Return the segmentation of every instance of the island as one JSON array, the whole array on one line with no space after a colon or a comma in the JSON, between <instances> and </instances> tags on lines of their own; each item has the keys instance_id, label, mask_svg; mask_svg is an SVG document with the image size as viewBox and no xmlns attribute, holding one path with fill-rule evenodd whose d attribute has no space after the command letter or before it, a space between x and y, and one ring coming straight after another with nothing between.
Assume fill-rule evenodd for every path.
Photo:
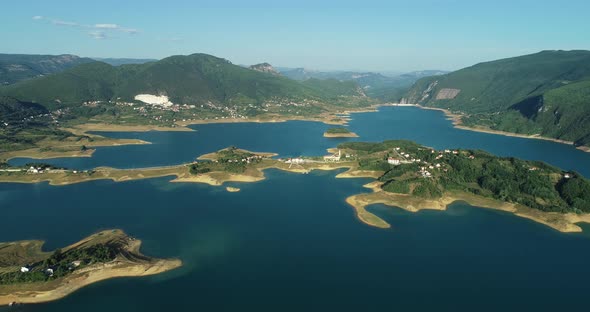
<instances>
[{"instance_id":1,"label":"island","mask_svg":"<svg viewBox=\"0 0 590 312\"><path fill-rule=\"evenodd\" d=\"M135 169L117 169L102 167L82 172L36 164L28 168L1 167L0 172L0 182L38 183L45 180L54 185L63 185L101 179L122 181L171 176L174 183L204 183L214 186L220 186L227 182L257 182L265 179L264 170L275 169L305 174L313 170L325 170L348 169L335 177L340 178L371 178L375 180L365 186L373 191L347 197L346 202L355 209L358 219L367 224L385 229L392 225L366 209L373 204L384 204L414 212L424 209L434 209L443 210L456 201L464 201L474 206L501 210L542 223L563 232L578 232L582 229L575 223L590 222L590 182L577 172L564 171L539 161L528 161L510 157L499 157L482 151L472 150L437 150L404 140L390 140L379 143L347 142L328 150L329 154L324 156L304 156L284 158L276 158L277 154L253 152L233 147L201 156L193 162L176 166ZM227 192L240 190L233 187L226 187Z\"/></svg>"},{"instance_id":2,"label":"island","mask_svg":"<svg viewBox=\"0 0 590 312\"><path fill-rule=\"evenodd\" d=\"M324 137L329 138L350 138L357 137L359 136L355 133L344 127L333 127L335 128L330 128L325 131L323 135Z\"/></svg>"},{"instance_id":3,"label":"island","mask_svg":"<svg viewBox=\"0 0 590 312\"><path fill-rule=\"evenodd\" d=\"M44 242L36 240L0 243L0 305L14 305L26 303L37 303L46 302L62 298L85 286L110 278L144 276L157 274L178 268L183 264L179 259L158 259L147 257L140 252L141 241L129 236L122 231L116 229L102 231L64 248L49 252L43 252L42 247Z\"/></svg>"}]
</instances>

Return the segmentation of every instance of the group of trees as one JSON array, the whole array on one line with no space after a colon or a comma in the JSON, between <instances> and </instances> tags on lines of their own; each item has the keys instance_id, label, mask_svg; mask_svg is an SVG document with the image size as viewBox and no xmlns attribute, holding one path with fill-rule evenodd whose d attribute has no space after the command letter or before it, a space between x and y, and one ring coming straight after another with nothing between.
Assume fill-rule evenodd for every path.
<instances>
[{"instance_id":1,"label":"group of trees","mask_svg":"<svg viewBox=\"0 0 590 312\"><path fill-rule=\"evenodd\" d=\"M482 151L466 151L438 153L410 142L400 141L387 141L380 143L351 142L342 144L338 147L353 149L359 154L359 168L365 170L373 170L386 172L378 180L383 182L382 189L389 192L408 194L429 198L441 197L445 191L458 190L496 199L520 204L544 211L569 212L590 212L590 182L577 173L565 173L561 170L541 162L529 161L512 158L498 157ZM397 151L398 146L405 153L409 153L411 158L420 159L420 162L393 166L387 163L386 158ZM431 174L423 177L420 171L422 167L436 164L440 165L433 169L427 169Z\"/></svg>"},{"instance_id":2,"label":"group of trees","mask_svg":"<svg viewBox=\"0 0 590 312\"><path fill-rule=\"evenodd\" d=\"M202 174L210 172L211 170L208 163L204 163L200 162L202 163L194 163L189 166L189 172L194 175L198 174Z\"/></svg>"},{"instance_id":3,"label":"group of trees","mask_svg":"<svg viewBox=\"0 0 590 312\"><path fill-rule=\"evenodd\" d=\"M574 208L584 212L590 212L590 183L588 180L579 178L570 178L572 179L567 179L558 185L558 189L561 196L566 202ZM577 173L575 176L578 177Z\"/></svg>"},{"instance_id":4,"label":"group of trees","mask_svg":"<svg viewBox=\"0 0 590 312\"><path fill-rule=\"evenodd\" d=\"M258 163L263 159L255 154L233 147L232 147L216 152L216 161L207 161L194 163L189 166L189 172L192 174L202 174L214 171L223 171L233 173L242 173L246 170L248 165Z\"/></svg>"},{"instance_id":5,"label":"group of trees","mask_svg":"<svg viewBox=\"0 0 590 312\"><path fill-rule=\"evenodd\" d=\"M28 267L30 272L22 272L18 271L0 274L0 285L7 284L34 282L41 282L65 276L79 267L72 264L76 261L80 261L80 267L91 264L108 262L114 260L119 252L119 247L114 244L99 244L91 246L72 249L64 252L60 249L55 250L50 257L42 261L35 263ZM51 269L52 273L47 272L47 269Z\"/></svg>"}]
</instances>

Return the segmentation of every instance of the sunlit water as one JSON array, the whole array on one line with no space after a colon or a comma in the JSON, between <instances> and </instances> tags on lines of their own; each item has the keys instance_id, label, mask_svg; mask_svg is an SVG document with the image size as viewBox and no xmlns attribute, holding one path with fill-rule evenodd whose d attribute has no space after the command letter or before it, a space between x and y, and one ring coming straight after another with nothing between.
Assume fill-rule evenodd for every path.
<instances>
[{"instance_id":1,"label":"sunlit water","mask_svg":"<svg viewBox=\"0 0 590 312\"><path fill-rule=\"evenodd\" d=\"M346 196L369 191L361 187L370 179L335 179L336 172L318 172L302 175L267 169L267 180L255 183L228 183L241 188L241 193L228 193L222 188L199 184L169 183L170 178L123 182L99 181L56 187L45 184L0 184L0 208L2 212L0 240L45 239L47 250L63 246L101 229L120 228L144 241L143 252L154 257L180 257L186 263L181 269L152 277L116 279L89 286L60 301L8 309L16 311L297 311L433 311L555 311L585 308L584 299L590 290L589 279L590 240L586 234L563 234L531 221L500 212L476 208L458 202L445 212L423 211L415 214L376 204L369 209L392 224L389 230L376 229L359 222L345 200ZM545 161L560 167L579 171L589 176L590 156L569 146L546 141L506 137L454 129L440 112L398 107L381 109L379 113L354 114L349 128L362 137L354 139L324 139L321 134L330 126L307 122L292 122L273 124L223 124L194 126L195 132L105 133L109 137L136 138L154 142L150 145L99 148L93 157L55 159L50 162L72 168L104 166L126 168L185 163L199 155L232 145L256 151L277 152L283 156L322 155L326 149L346 140L377 141L388 139L408 139L437 148L478 148L497 154ZM29 160L17 159L13 163L23 163Z\"/></svg>"}]
</instances>

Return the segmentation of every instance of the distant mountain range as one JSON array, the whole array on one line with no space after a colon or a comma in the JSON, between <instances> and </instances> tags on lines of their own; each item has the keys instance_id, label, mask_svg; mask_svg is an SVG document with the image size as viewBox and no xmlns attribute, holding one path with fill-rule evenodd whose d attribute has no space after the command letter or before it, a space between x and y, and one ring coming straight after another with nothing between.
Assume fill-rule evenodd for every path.
<instances>
[{"instance_id":1,"label":"distant mountain range","mask_svg":"<svg viewBox=\"0 0 590 312\"><path fill-rule=\"evenodd\" d=\"M96 58L95 56L94 60L103 62L109 64L113 66L117 66L129 64L143 64L145 63L159 61L156 59L147 59L125 58Z\"/></svg>"},{"instance_id":2,"label":"distant mountain range","mask_svg":"<svg viewBox=\"0 0 590 312\"><path fill-rule=\"evenodd\" d=\"M18 82L61 72L68 69L79 65L93 62L98 60L109 64L115 66L127 64L141 64L156 61L155 59L108 58L90 58L67 54L61 55L38 55L16 54L0 54L0 85L10 85Z\"/></svg>"},{"instance_id":3,"label":"distant mountain range","mask_svg":"<svg viewBox=\"0 0 590 312\"><path fill-rule=\"evenodd\" d=\"M84 63L94 62L94 60L67 54L63 55L35 55L13 54L0 54L0 85L7 85L16 83L20 81L52 74L57 73Z\"/></svg>"},{"instance_id":4,"label":"distant mountain range","mask_svg":"<svg viewBox=\"0 0 590 312\"><path fill-rule=\"evenodd\" d=\"M464 124L472 126L479 126L492 129L527 134L538 134L549 137L572 141L579 145L590 145L590 51L544 51L534 54L482 63L444 75L420 79L404 96L404 102L418 103L428 106L444 108L465 113Z\"/></svg>"},{"instance_id":5,"label":"distant mountain range","mask_svg":"<svg viewBox=\"0 0 590 312\"><path fill-rule=\"evenodd\" d=\"M0 55L0 76L5 85L0 87L0 113L1 121L26 120L25 116L42 115L64 108L70 109L71 118L101 114L132 114L115 106L115 102L137 102L135 97L140 94L164 96L173 104L205 105L201 113L213 117L223 113L238 116L255 116L263 113L316 115L335 107L357 107L381 101L413 103L448 109L464 114L463 123L468 126L519 133L540 135L571 141L578 145L590 145L590 51L545 51L535 54L482 63L450 73L439 71L424 71L408 73L392 77L370 72L322 72L303 69L275 68L266 62L248 67L238 66L224 59L204 54L170 57L160 60L108 60L114 65L71 55L48 56L32 55ZM103 103L97 107L81 104L98 101Z\"/></svg>"},{"instance_id":6,"label":"distant mountain range","mask_svg":"<svg viewBox=\"0 0 590 312\"><path fill-rule=\"evenodd\" d=\"M278 71L286 77L296 80L304 81L310 79L335 79L341 81L353 81L359 84L365 91L367 95L385 101L398 101L407 90L412 86L414 82L421 78L428 76L440 75L447 73L446 71L434 70L419 71L402 74L394 76L387 76L380 73L370 72L338 71L315 71L302 68L291 68L279 67Z\"/></svg>"}]
</instances>

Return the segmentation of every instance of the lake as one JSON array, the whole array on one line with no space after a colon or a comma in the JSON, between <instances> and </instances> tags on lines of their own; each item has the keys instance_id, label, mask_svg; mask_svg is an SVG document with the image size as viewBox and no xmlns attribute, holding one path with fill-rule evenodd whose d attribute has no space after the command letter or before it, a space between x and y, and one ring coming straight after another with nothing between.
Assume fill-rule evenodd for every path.
<instances>
[{"instance_id":1,"label":"lake","mask_svg":"<svg viewBox=\"0 0 590 312\"><path fill-rule=\"evenodd\" d=\"M590 289L590 266L590 236L586 234L563 234L543 225L505 213L456 203L446 211L424 211L414 213L375 204L369 209L393 225L387 230L370 227L358 221L352 208L345 203L346 196L369 191L361 186L371 179L334 179L337 172L316 171L306 175L266 170L267 180L255 183L227 183L242 188L240 193L228 193L222 188L199 184L168 183L171 177L123 182L99 181L56 187L45 184L0 184L0 208L3 214L0 240L45 239L47 250L64 246L101 229L120 228L144 241L142 251L149 256L181 258L185 264L181 269L150 277L115 279L89 286L60 301L2 309L8 311L151 311L174 310L226 311L245 310L268 311L366 311L387 310L410 311L512 311L521 310L549 311L585 308L583 300ZM354 139L325 139L321 134L331 126L310 122L216 124L192 126L196 132L103 133L110 137L135 138L151 141L152 145L99 148L92 158L54 158L48 162L74 168L105 166L128 168L185 163L199 155L232 145L255 151L277 152L282 156L323 155L326 149L344 141L379 141L387 139L407 139L436 148L477 148L499 155L542 160L565 169L574 169L590 177L590 155L569 146L552 142L500 136L454 129L440 112L407 107L383 107L379 112L353 114L349 128L361 136ZM12 163L26 163L28 159L14 159Z\"/></svg>"}]
</instances>

